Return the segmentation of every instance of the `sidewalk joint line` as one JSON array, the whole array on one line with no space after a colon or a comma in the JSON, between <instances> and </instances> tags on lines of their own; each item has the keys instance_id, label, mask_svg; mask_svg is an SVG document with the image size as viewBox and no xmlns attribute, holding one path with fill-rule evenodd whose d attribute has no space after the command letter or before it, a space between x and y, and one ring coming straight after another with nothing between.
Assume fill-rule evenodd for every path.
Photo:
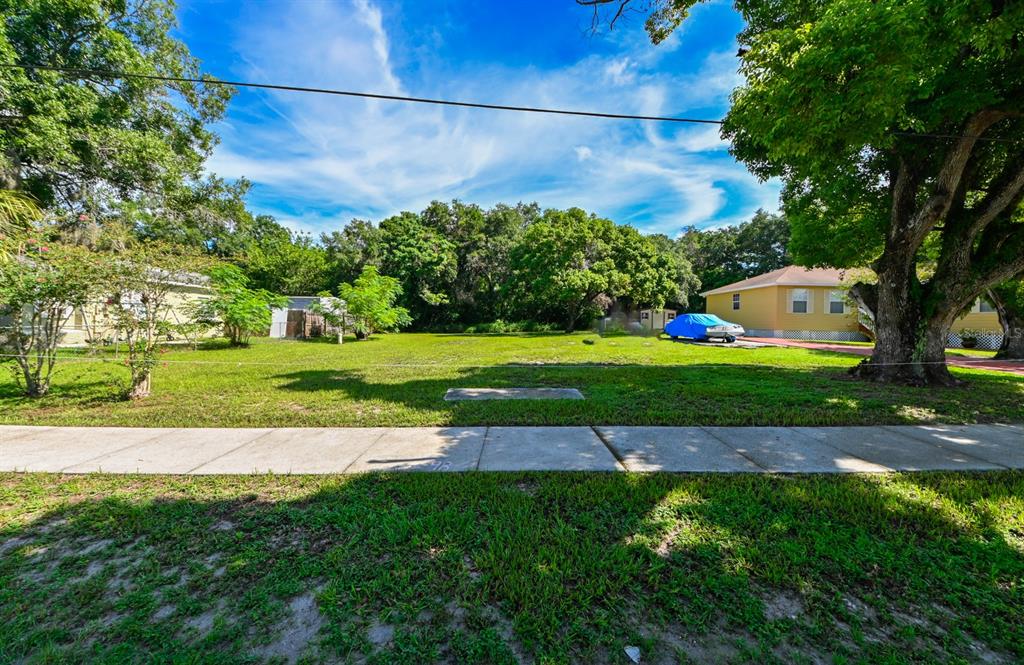
<instances>
[{"instance_id":1,"label":"sidewalk joint line","mask_svg":"<svg viewBox=\"0 0 1024 665\"><path fill-rule=\"evenodd\" d=\"M696 426L701 430L714 439L718 441L738 455L750 462L751 464L767 473L774 474L778 473L760 464L750 457L739 450L705 426Z\"/></svg>"},{"instance_id":2,"label":"sidewalk joint line","mask_svg":"<svg viewBox=\"0 0 1024 665\"><path fill-rule=\"evenodd\" d=\"M595 425L589 425L590 428L596 436L612 455L616 461L617 465L625 472L630 472L629 468L626 464L624 460L611 444L600 432Z\"/></svg>"},{"instance_id":3,"label":"sidewalk joint line","mask_svg":"<svg viewBox=\"0 0 1024 665\"><path fill-rule=\"evenodd\" d=\"M340 474L347 474L350 467L358 461L389 432L394 430L396 428L390 427L381 428L382 431L356 456L352 460L349 464L340 471Z\"/></svg>"},{"instance_id":4,"label":"sidewalk joint line","mask_svg":"<svg viewBox=\"0 0 1024 665\"><path fill-rule=\"evenodd\" d=\"M63 467L57 473L65 473L68 469L95 461L101 462L108 457L129 450L134 447L143 445L149 443L158 439L165 435L172 434L182 428L172 428L168 430L166 429L155 435L111 451L87 459L80 462Z\"/></svg>"},{"instance_id":5,"label":"sidewalk joint line","mask_svg":"<svg viewBox=\"0 0 1024 665\"><path fill-rule=\"evenodd\" d=\"M485 449L489 436L491 426L485 426L485 431L483 440L476 464L473 471L479 471Z\"/></svg>"},{"instance_id":6,"label":"sidewalk joint line","mask_svg":"<svg viewBox=\"0 0 1024 665\"><path fill-rule=\"evenodd\" d=\"M205 461L190 469L184 472L184 474L192 474L198 469L220 459L249 445L257 442L277 431L281 428L270 428L262 434L231 449L223 453Z\"/></svg>"}]
</instances>

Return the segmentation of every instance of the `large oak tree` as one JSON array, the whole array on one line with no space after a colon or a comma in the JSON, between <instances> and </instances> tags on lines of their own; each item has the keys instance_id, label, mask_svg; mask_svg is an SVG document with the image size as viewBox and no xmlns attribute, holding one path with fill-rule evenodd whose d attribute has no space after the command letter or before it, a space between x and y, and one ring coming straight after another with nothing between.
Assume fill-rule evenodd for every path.
<instances>
[{"instance_id":1,"label":"large oak tree","mask_svg":"<svg viewBox=\"0 0 1024 665\"><path fill-rule=\"evenodd\" d=\"M739 38L739 68L746 81L734 91L722 134L732 142L732 153L761 178L782 178L784 209L793 231L790 249L801 264L842 267L871 266L878 280L858 284L853 292L874 312L878 337L872 356L856 372L876 380L953 384L945 363L944 348L949 327L964 307L992 287L1024 271L1024 221L1020 212L1024 189L1024 3L993 0L827 0L808 2L797 0L738 0L734 4L747 23ZM580 4L606 8L616 18L633 5L650 11L646 27L655 43L665 38L700 0L578 0Z\"/></svg>"}]
</instances>

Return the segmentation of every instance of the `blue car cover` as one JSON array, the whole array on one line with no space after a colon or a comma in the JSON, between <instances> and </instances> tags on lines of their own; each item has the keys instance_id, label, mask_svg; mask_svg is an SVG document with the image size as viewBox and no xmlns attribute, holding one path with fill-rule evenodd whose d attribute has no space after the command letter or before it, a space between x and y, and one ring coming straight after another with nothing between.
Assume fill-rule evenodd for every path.
<instances>
[{"instance_id":1,"label":"blue car cover","mask_svg":"<svg viewBox=\"0 0 1024 665\"><path fill-rule=\"evenodd\" d=\"M665 326L664 332L673 337L684 337L696 339L706 339L706 328L721 325L728 325L725 321L715 315L709 314L692 313L679 315Z\"/></svg>"}]
</instances>

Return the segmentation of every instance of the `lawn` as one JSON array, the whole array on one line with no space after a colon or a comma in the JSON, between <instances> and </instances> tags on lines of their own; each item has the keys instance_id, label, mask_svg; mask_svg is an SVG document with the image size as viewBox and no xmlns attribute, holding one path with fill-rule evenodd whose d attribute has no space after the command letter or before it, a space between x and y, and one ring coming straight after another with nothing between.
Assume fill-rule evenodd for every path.
<instances>
[{"instance_id":1,"label":"lawn","mask_svg":"<svg viewBox=\"0 0 1024 665\"><path fill-rule=\"evenodd\" d=\"M928 474L842 477L703 476L578 474L424 474L344 477L133 477L0 474L0 662L67 663L290 661L301 652L302 662L625 663L624 645L640 646L644 662L832 662L837 663L1020 662L1024 648L1024 473Z\"/></svg>"},{"instance_id":2,"label":"lawn","mask_svg":"<svg viewBox=\"0 0 1024 665\"><path fill-rule=\"evenodd\" d=\"M939 389L876 385L851 379L846 371L861 359L850 355L808 349L708 347L642 337L599 337L589 334L458 335L400 334L347 343L257 340L251 348L235 349L216 341L198 352L177 347L164 354L155 374L153 396L133 404L116 398L127 371L109 352L94 358L78 354L60 361L51 396L33 401L21 396L9 372L0 372L0 424L163 426L372 426L544 424L773 425L808 425L1005 422L1024 422L1024 377L989 371L954 369L955 374L970 381L969 388ZM503 401L448 403L442 399L450 387L519 387L524 386L576 387L587 397L584 401Z\"/></svg>"}]
</instances>

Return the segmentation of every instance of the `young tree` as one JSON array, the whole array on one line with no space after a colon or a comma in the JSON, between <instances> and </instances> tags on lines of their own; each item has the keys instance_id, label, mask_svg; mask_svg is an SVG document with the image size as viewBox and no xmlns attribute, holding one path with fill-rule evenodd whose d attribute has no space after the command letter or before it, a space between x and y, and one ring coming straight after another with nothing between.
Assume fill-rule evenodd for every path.
<instances>
[{"instance_id":1,"label":"young tree","mask_svg":"<svg viewBox=\"0 0 1024 665\"><path fill-rule=\"evenodd\" d=\"M353 320L357 338L365 339L376 332L393 331L412 322L407 308L394 305L401 296L401 286L397 279L380 274L375 266L370 265L365 267L353 284L344 283L339 286L339 296L346 304L349 314Z\"/></svg>"},{"instance_id":2,"label":"young tree","mask_svg":"<svg viewBox=\"0 0 1024 665\"><path fill-rule=\"evenodd\" d=\"M44 244L30 238L25 241L23 250L11 260L0 263L0 313L10 317L10 327L0 333L7 338L7 344L13 351L17 368L15 375L27 395L33 397L43 396L50 390L50 379L57 360L57 349L63 335L63 328L75 311L95 297L106 280L101 258L82 248Z\"/></svg>"},{"instance_id":3,"label":"young tree","mask_svg":"<svg viewBox=\"0 0 1024 665\"><path fill-rule=\"evenodd\" d=\"M334 327L337 331L337 340L338 344L343 344L344 336L349 320L349 316L346 302L339 298L333 296L328 292L325 291L318 294L319 299L310 306L311 311L322 316L326 323Z\"/></svg>"},{"instance_id":4,"label":"young tree","mask_svg":"<svg viewBox=\"0 0 1024 665\"><path fill-rule=\"evenodd\" d=\"M1003 337L1001 345L995 357L999 359L1012 359L1019 360L1024 359L1024 277L1020 277L1015 280L1008 281L991 289L988 294L989 299L996 308L1003 331Z\"/></svg>"},{"instance_id":5,"label":"young tree","mask_svg":"<svg viewBox=\"0 0 1024 665\"><path fill-rule=\"evenodd\" d=\"M141 243L131 247L125 252L109 258L109 309L115 326L126 347L125 365L129 368L129 382L124 394L128 399L146 398L151 392L152 372L156 365L159 348L173 325L173 318L170 312L172 305L172 294L183 285L197 285L202 283L202 272L208 263L207 259L183 249L161 243Z\"/></svg>"},{"instance_id":6,"label":"young tree","mask_svg":"<svg viewBox=\"0 0 1024 665\"><path fill-rule=\"evenodd\" d=\"M215 296L202 302L196 313L197 318L217 322L224 327L224 331L233 346L248 346L252 335L264 335L269 331L272 320L272 309L287 306L288 298L262 289L250 289L248 279L238 267L228 264L220 264L209 270L208 274Z\"/></svg>"},{"instance_id":7,"label":"young tree","mask_svg":"<svg viewBox=\"0 0 1024 665\"><path fill-rule=\"evenodd\" d=\"M733 153L761 178L780 177L784 182L783 203L794 236L790 249L801 264L842 267L872 266L878 283L857 285L858 299L874 311L878 337L871 358L858 368L858 375L878 381L953 384L943 353L949 327L964 307L989 289L1024 270L1024 223L1019 212L1024 192L1024 6L1020 2L831 0L820 2L735 2L747 25L740 35L740 69L746 81L734 92L723 130ZM655 0L647 28L655 43L667 37L699 0ZM937 249L934 271L924 280L919 269L928 242ZM596 2L612 8L630 1Z\"/></svg>"}]
</instances>

